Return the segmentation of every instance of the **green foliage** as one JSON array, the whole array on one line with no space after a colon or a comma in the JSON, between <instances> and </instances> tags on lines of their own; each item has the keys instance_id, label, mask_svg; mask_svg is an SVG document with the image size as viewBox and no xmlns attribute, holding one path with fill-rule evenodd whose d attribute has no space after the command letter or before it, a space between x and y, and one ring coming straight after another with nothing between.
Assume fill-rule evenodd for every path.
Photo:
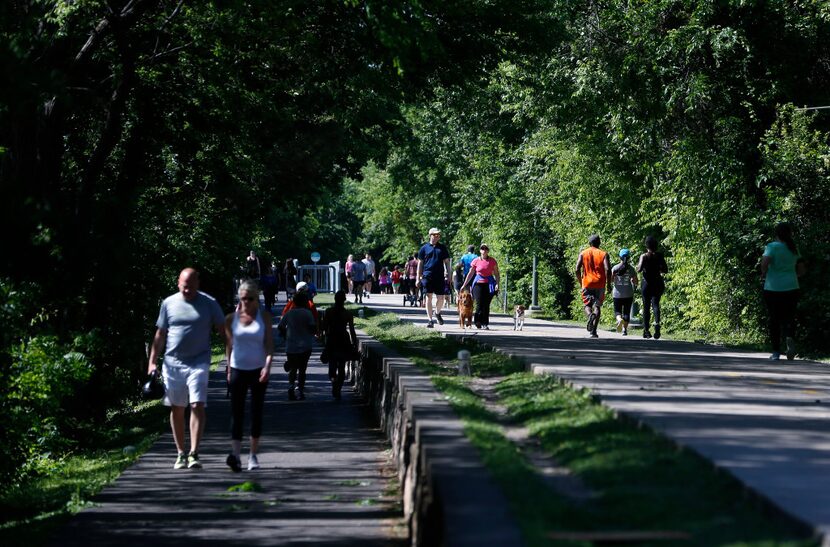
<instances>
[{"instance_id":1,"label":"green foliage","mask_svg":"<svg viewBox=\"0 0 830 547\"><path fill-rule=\"evenodd\" d=\"M668 289L664 299L664 324L735 341L756 342L764 338L765 313L756 279L759 257L776 221L792 221L812 273L802 283L821 306L801 306L801 341L826 352L826 340L811 330L827 323L828 289L820 283L830 244L827 239L828 147L830 124L824 109L812 115L797 111L792 105L826 105L830 71L830 19L822 3L767 2L763 3L660 0L646 3L612 2L601 5L558 2L524 4L549 22L546 46L533 51L506 46L472 79L449 81L434 78L430 91L409 99L385 160L377 159L357 183L363 196L376 196L354 204L365 229L381 225L388 237L387 258L393 259L411 244L408 231L439 223L456 256L467 243L485 240L509 277L509 300L529 303L531 257L539 258L540 301L552 317L581 314L573 279L574 261L591 233L599 233L612 256L626 246L638 257L644 235L656 236L669 263ZM542 40L528 29L528 38Z\"/></svg>"}]
</instances>

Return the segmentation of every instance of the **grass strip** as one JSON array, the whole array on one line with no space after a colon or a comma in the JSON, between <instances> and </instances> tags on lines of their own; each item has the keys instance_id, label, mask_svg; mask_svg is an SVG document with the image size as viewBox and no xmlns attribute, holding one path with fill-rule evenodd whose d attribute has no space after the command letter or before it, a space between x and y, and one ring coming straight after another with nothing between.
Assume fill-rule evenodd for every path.
<instances>
[{"instance_id":1,"label":"grass strip","mask_svg":"<svg viewBox=\"0 0 830 547\"><path fill-rule=\"evenodd\" d=\"M161 433L169 429L169 409L159 401L141 401L127 404L124 408L109 413L105 421L90 433L92 438L82 440L73 452L65 454L41 454L35 462L30 462L31 473L16 483L4 486L0 492L0 544L5 547L20 546L31 547L47 543L55 530L74 514L91 505L92 498L151 447ZM211 370L215 370L224 357L224 346L216 345L212 348Z\"/></svg>"},{"instance_id":2,"label":"grass strip","mask_svg":"<svg viewBox=\"0 0 830 547\"><path fill-rule=\"evenodd\" d=\"M597 403L590 393L567 386L552 376L525 374L522 363L471 343L462 343L408 323L401 323L395 314L373 315L366 309L366 318L357 324L372 337L409 358L430 374L437 389L442 392L464 423L466 435L481 453L482 460L505 492L529 546L553 545L547 533L564 530L581 532L670 530L690 533L691 539L682 545L793 546L818 545L787 518L765 513L765 507L746 494L741 484L729 475L715 470L708 461L687 450L681 450L663 436L616 417L611 410ZM578 504L550 489L514 443L505 437L499 418L487 409L482 398L471 389L467 378L457 376L455 356L460 348L472 351L474 376L505 376L496 388L500 404L506 405L511 424L528 427L546 451L600 495L595 500ZM591 541L556 541L555 545L591 545Z\"/></svg>"}]
</instances>

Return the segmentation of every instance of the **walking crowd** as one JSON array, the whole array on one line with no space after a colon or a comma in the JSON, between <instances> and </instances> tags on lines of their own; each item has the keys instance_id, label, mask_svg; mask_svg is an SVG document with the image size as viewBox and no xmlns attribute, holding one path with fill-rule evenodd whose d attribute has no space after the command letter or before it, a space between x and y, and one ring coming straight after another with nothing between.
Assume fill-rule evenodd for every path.
<instances>
[{"instance_id":1,"label":"walking crowd","mask_svg":"<svg viewBox=\"0 0 830 547\"><path fill-rule=\"evenodd\" d=\"M231 401L231 450L225 463L234 471L240 471L245 405L250 391L250 450L247 460L248 471L259 468L257 454L262 432L263 407L274 353L273 322L285 342L285 371L288 375L288 400L305 400L306 373L315 338L324 342L321 361L327 365L334 399L340 399L347 363L356 359L357 345L353 316L345 306L347 294L343 289L334 294L334 306L321 316L313 302L317 289L308 275L298 282L296 261L287 259L282 270L251 252L246 258L245 277L238 285L238 306L226 316L215 299L200 290L199 272L189 267L180 272L177 292L162 301L149 354L148 372L154 376L161 359L165 405L170 407L170 422L177 453L174 469L200 468L199 447L205 425L205 410L211 353L210 339L213 329L225 340L228 391ZM437 227L429 229L427 242L401 264L378 268L368 252L360 261L349 255L344 268L349 291L357 304L371 297L374 283L380 293L403 295L405 300L424 304L428 328L444 324L443 312L447 301L470 294L475 305L472 321L478 329L489 330L491 303L500 290L500 269L487 244L469 245L455 265ZM586 248L579 253L574 269L591 339L597 338L602 306L609 291L612 296L617 331L625 337L629 333L635 294L639 291L642 298L643 338L661 339L661 298L665 291L668 266L655 237L647 236L635 267L631 265L631 250L619 249L619 260L612 268L610 254L602 249L599 235L591 235ZM799 278L806 270L788 223L777 224L774 239L765 247L759 267L768 314L772 361L785 354L788 359L795 359L795 318L799 295ZM288 298L278 321L272 317L278 287L284 287ZM189 446L185 442L185 414L190 407ZM265 304L260 306L260 290Z\"/></svg>"},{"instance_id":2,"label":"walking crowd","mask_svg":"<svg viewBox=\"0 0 830 547\"><path fill-rule=\"evenodd\" d=\"M177 453L174 469L197 469L202 467L198 452L206 421L205 409L211 358L211 332L214 328L225 343L226 377L231 406L231 449L225 462L235 473L242 470L241 455L246 402L250 391L250 450L247 460L247 470L254 470L260 467L257 455L263 428L264 401L271 374L274 346L272 305L260 305L260 271L251 269L248 278L241 281L237 290L238 304L234 312L224 315L215 298L199 290L199 274L195 269L186 268L179 274L178 291L162 302L149 357L148 372L154 376L161 357L164 388L163 403L171 408L170 421ZM357 340L351 312L345 308L346 295L344 291L336 292L334 305L322 318L312 301L317 290L311 282L300 281L287 293L292 295L283 308L275 328L285 340L285 371L288 375L288 400L305 400L306 373L315 338L324 343L322 360L328 363L333 397L339 401L347 362L354 359L357 351ZM190 444L185 444L185 410L190 406ZM286 262L285 273L297 276L296 269L289 268L290 259ZM259 262L253 251L246 262Z\"/></svg>"}]
</instances>

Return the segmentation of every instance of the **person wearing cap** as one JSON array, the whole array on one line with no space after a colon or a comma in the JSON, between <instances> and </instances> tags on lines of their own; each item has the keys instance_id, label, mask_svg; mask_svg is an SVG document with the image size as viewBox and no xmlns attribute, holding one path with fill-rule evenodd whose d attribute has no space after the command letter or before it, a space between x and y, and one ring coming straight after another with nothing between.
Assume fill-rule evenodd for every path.
<instances>
[{"instance_id":1,"label":"person wearing cap","mask_svg":"<svg viewBox=\"0 0 830 547\"><path fill-rule=\"evenodd\" d=\"M303 290L297 292L293 298L294 305L292 309L282 317L278 325L278 330L285 340L286 363L284 367L289 375L288 400L303 400L307 366L312 351L314 339L318 331L318 323L310 311L307 292Z\"/></svg>"},{"instance_id":2,"label":"person wearing cap","mask_svg":"<svg viewBox=\"0 0 830 547\"><path fill-rule=\"evenodd\" d=\"M443 319L440 312L443 308L445 295L445 287L451 275L450 256L448 248L439 241L441 233L438 228L430 228L429 233L429 242L423 245L417 254L418 264L417 279L421 281L426 293L426 310L428 318L427 328L433 328L433 307L432 296L436 294L436 310L435 319L443 326Z\"/></svg>"},{"instance_id":3,"label":"person wearing cap","mask_svg":"<svg viewBox=\"0 0 830 547\"><path fill-rule=\"evenodd\" d=\"M475 303L474 322L476 328L483 328L489 331L489 324L490 304L493 298L498 291L500 278L497 260L489 256L489 247L485 244L480 244L480 256L472 261L469 271L461 288L462 291L468 286L472 285L472 296Z\"/></svg>"},{"instance_id":4,"label":"person wearing cap","mask_svg":"<svg viewBox=\"0 0 830 547\"><path fill-rule=\"evenodd\" d=\"M308 301L308 308L311 312L316 323L319 324L319 314L309 294L308 290L309 288L307 283L302 281L296 284L295 293L294 298L297 294L304 293ZM293 298L287 302L282 311L281 316L285 316L290 310L296 307Z\"/></svg>"},{"instance_id":5,"label":"person wearing cap","mask_svg":"<svg viewBox=\"0 0 830 547\"><path fill-rule=\"evenodd\" d=\"M621 332L625 337L628 333L628 329L634 294L634 290L638 283L636 272L633 266L629 265L630 255L630 249L624 248L619 251L620 263L614 266L612 270L613 286L613 298L617 332Z\"/></svg>"},{"instance_id":6,"label":"person wearing cap","mask_svg":"<svg viewBox=\"0 0 830 547\"><path fill-rule=\"evenodd\" d=\"M589 247L580 252L575 269L575 275L581 287L581 293L585 312L588 318L586 327L592 338L598 338L597 329L600 319L601 307L606 295L606 286L610 290L611 280L611 270L610 261L607 253L599 248L601 241L599 236L595 234L589 237Z\"/></svg>"}]
</instances>

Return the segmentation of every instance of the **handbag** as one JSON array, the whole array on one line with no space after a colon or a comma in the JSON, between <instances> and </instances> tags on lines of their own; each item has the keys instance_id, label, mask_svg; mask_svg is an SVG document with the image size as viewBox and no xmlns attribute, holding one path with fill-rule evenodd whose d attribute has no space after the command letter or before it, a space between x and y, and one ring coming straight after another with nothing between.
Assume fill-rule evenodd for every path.
<instances>
[{"instance_id":1,"label":"handbag","mask_svg":"<svg viewBox=\"0 0 830 547\"><path fill-rule=\"evenodd\" d=\"M142 395L144 399L151 400L155 400L162 399L165 394L165 388L164 383L158 368L157 368L148 375L148 378L142 387Z\"/></svg>"}]
</instances>

